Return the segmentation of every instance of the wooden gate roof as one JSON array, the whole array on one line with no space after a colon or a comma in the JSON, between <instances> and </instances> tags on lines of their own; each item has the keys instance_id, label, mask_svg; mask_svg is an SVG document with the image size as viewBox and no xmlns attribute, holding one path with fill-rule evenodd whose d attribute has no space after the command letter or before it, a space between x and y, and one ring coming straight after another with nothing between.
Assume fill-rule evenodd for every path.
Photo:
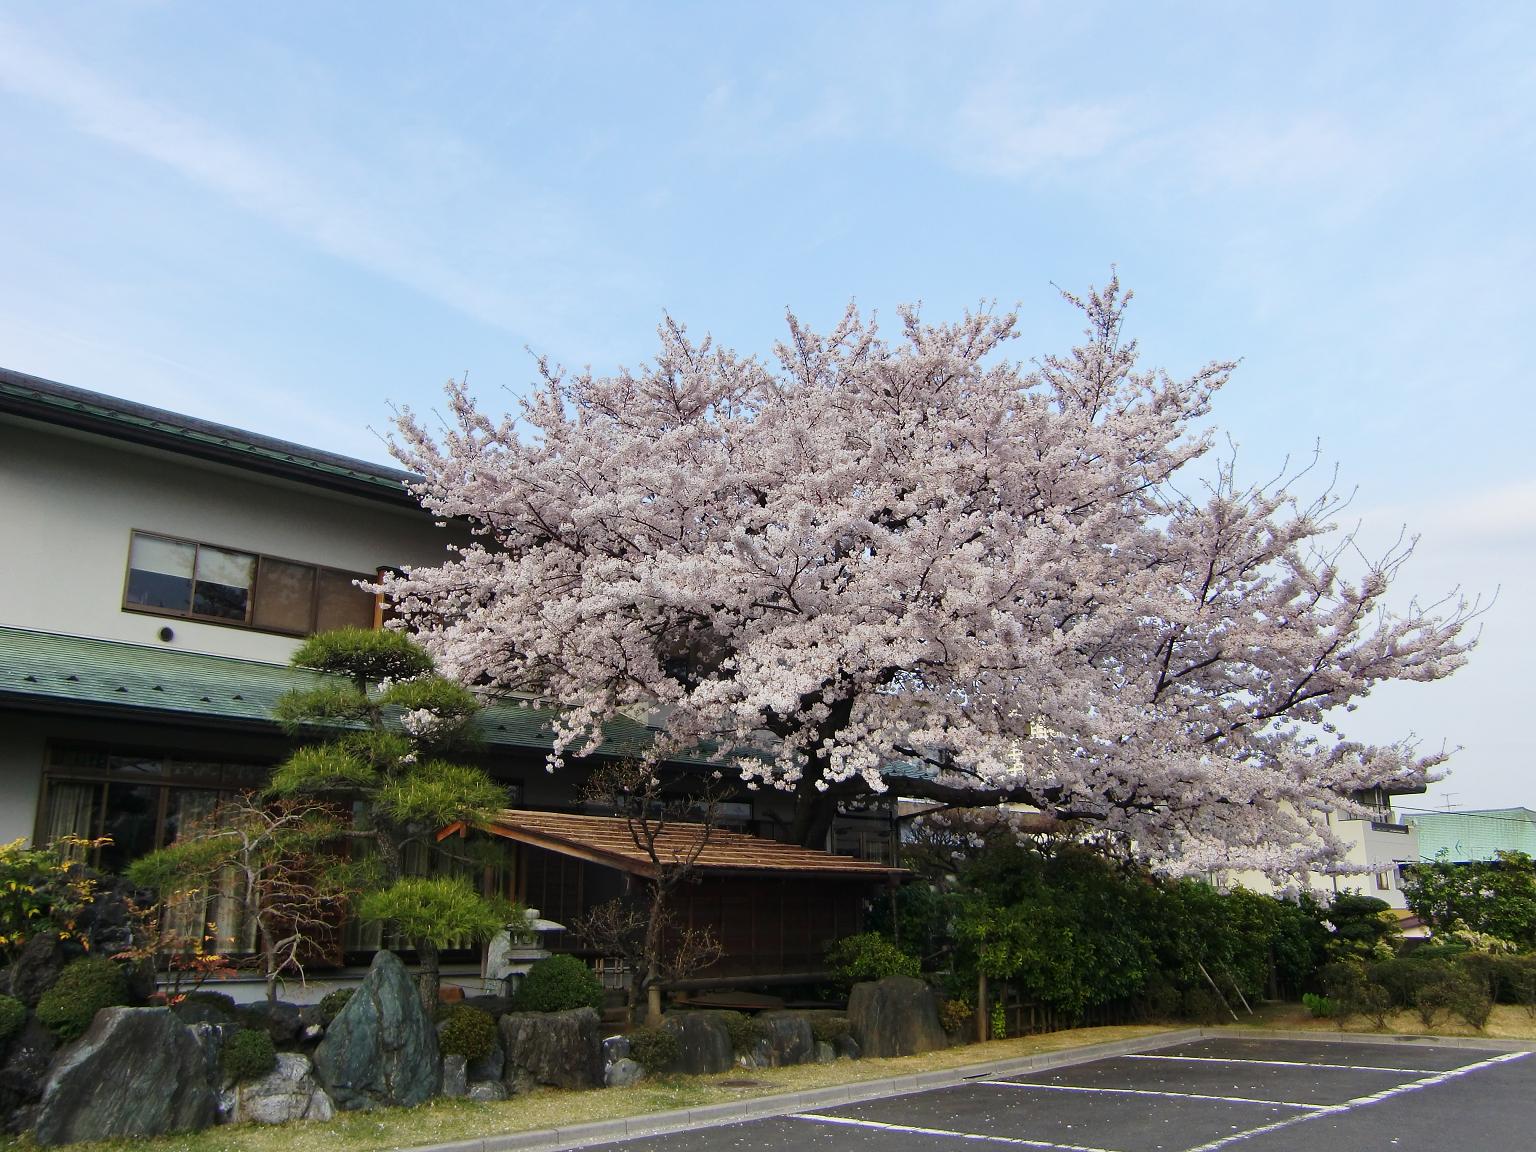
<instances>
[{"instance_id":1,"label":"wooden gate roof","mask_svg":"<svg viewBox=\"0 0 1536 1152\"><path fill-rule=\"evenodd\" d=\"M508 809L475 828L490 834L645 877L654 877L656 868L648 852L637 844L627 821L621 817L600 816ZM827 879L841 881L890 881L905 875L906 870L894 866L773 841L714 828L709 831L708 840L693 866L701 874ZM662 861L682 861L695 847L703 825L671 820L664 825L657 841L657 852ZM470 830L461 822L441 829L438 839Z\"/></svg>"}]
</instances>

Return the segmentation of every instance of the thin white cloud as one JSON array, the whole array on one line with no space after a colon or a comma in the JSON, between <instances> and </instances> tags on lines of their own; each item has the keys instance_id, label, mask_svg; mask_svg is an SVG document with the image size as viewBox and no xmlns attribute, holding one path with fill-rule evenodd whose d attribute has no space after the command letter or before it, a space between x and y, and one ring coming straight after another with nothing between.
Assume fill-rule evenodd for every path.
<instances>
[{"instance_id":1,"label":"thin white cloud","mask_svg":"<svg viewBox=\"0 0 1536 1152\"><path fill-rule=\"evenodd\" d=\"M1088 103L1053 104L1033 97L1010 83L980 85L962 98L946 131L946 146L956 165L996 175L1016 177L1040 174L1063 162L1088 160L1104 155L1125 139L1129 127L1127 114L1116 105Z\"/></svg>"},{"instance_id":2,"label":"thin white cloud","mask_svg":"<svg viewBox=\"0 0 1536 1152\"><path fill-rule=\"evenodd\" d=\"M44 104L65 115L78 129L166 167L341 260L414 289L484 323L507 328L515 318L521 331L547 311L547 296L509 291L505 286L462 275L433 253L433 245L406 220L382 215L366 206L366 187L353 192L327 184L273 152L178 111L138 97L79 62L47 50L13 26L0 21L0 87Z\"/></svg>"}]
</instances>

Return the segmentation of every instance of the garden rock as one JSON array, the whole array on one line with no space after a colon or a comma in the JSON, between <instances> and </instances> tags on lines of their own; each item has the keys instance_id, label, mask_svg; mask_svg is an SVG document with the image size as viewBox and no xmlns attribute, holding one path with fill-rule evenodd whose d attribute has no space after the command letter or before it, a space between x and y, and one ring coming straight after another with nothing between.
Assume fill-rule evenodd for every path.
<instances>
[{"instance_id":1,"label":"garden rock","mask_svg":"<svg viewBox=\"0 0 1536 1152\"><path fill-rule=\"evenodd\" d=\"M603 1070L599 1016L591 1007L548 1013L510 1013L502 1017L498 1025L505 1055L504 1082L512 1093L534 1084L571 1089L595 1087L602 1083Z\"/></svg>"},{"instance_id":2,"label":"garden rock","mask_svg":"<svg viewBox=\"0 0 1536 1152\"><path fill-rule=\"evenodd\" d=\"M631 1050L629 1039L621 1035L613 1035L605 1038L602 1042L602 1051L605 1064L609 1064L629 1057Z\"/></svg>"},{"instance_id":3,"label":"garden rock","mask_svg":"<svg viewBox=\"0 0 1536 1152\"><path fill-rule=\"evenodd\" d=\"M860 1046L851 1034L840 1037L833 1042L834 1049L838 1057L853 1060L859 1059L862 1053Z\"/></svg>"},{"instance_id":4,"label":"garden rock","mask_svg":"<svg viewBox=\"0 0 1536 1152\"><path fill-rule=\"evenodd\" d=\"M468 1091L467 1059L462 1055L455 1054L443 1057L442 1080L442 1096L458 1098L464 1097Z\"/></svg>"},{"instance_id":5,"label":"garden rock","mask_svg":"<svg viewBox=\"0 0 1536 1152\"><path fill-rule=\"evenodd\" d=\"M14 1135L32 1126L33 1107L42 1094L50 1062L59 1044L51 1031L31 1016L21 1030L11 1041L0 1069L0 1113L4 1118L6 1131Z\"/></svg>"},{"instance_id":6,"label":"garden rock","mask_svg":"<svg viewBox=\"0 0 1536 1152\"><path fill-rule=\"evenodd\" d=\"M467 1067L467 1077L470 1082L483 1081L502 1081L505 1071L505 1055L499 1040L487 1055L470 1062Z\"/></svg>"},{"instance_id":7,"label":"garden rock","mask_svg":"<svg viewBox=\"0 0 1536 1152\"><path fill-rule=\"evenodd\" d=\"M278 1001L269 1004L264 1002L247 1006L241 1009L241 1014L248 1027L267 1030L276 1046L290 1046L297 1042L304 1027L300 1007L286 1002Z\"/></svg>"},{"instance_id":8,"label":"garden rock","mask_svg":"<svg viewBox=\"0 0 1536 1152\"><path fill-rule=\"evenodd\" d=\"M42 933L27 940L16 960L0 974L0 991L10 995L34 1009L43 993L54 984L68 959L59 940L51 934Z\"/></svg>"},{"instance_id":9,"label":"garden rock","mask_svg":"<svg viewBox=\"0 0 1536 1152\"><path fill-rule=\"evenodd\" d=\"M795 1065L815 1060L816 1046L811 1023L805 1016L787 1012L764 1012L756 1017L758 1024L765 1029L770 1052L770 1066Z\"/></svg>"},{"instance_id":10,"label":"garden rock","mask_svg":"<svg viewBox=\"0 0 1536 1152\"><path fill-rule=\"evenodd\" d=\"M905 976L892 976L879 981L855 984L849 998L847 1013L852 1034L864 1056L874 1058L905 1056L945 1048L949 1042L940 1023L936 1000L931 988L921 980Z\"/></svg>"},{"instance_id":11,"label":"garden rock","mask_svg":"<svg viewBox=\"0 0 1536 1152\"><path fill-rule=\"evenodd\" d=\"M331 1024L315 1052L314 1065L317 1078L341 1110L364 1110L382 1106L415 1106L434 1096L439 1089L441 1072L436 1032L421 1004L416 987L399 958L384 949L377 954L364 981Z\"/></svg>"},{"instance_id":12,"label":"garden rock","mask_svg":"<svg viewBox=\"0 0 1536 1152\"><path fill-rule=\"evenodd\" d=\"M815 1062L819 1064L827 1064L834 1063L838 1057L836 1051L830 1042L818 1041L815 1046Z\"/></svg>"},{"instance_id":13,"label":"garden rock","mask_svg":"<svg viewBox=\"0 0 1536 1152\"><path fill-rule=\"evenodd\" d=\"M335 1112L331 1099L315 1080L310 1060L301 1054L284 1052L278 1054L276 1068L266 1076L237 1086L230 1091L234 1098L229 1114L232 1122L268 1124L280 1124L298 1120L329 1120Z\"/></svg>"},{"instance_id":14,"label":"garden rock","mask_svg":"<svg viewBox=\"0 0 1536 1152\"><path fill-rule=\"evenodd\" d=\"M626 1057L605 1065L604 1082L607 1087L629 1087L645 1078L644 1068L635 1061Z\"/></svg>"},{"instance_id":15,"label":"garden rock","mask_svg":"<svg viewBox=\"0 0 1536 1152\"><path fill-rule=\"evenodd\" d=\"M506 1100L508 1096L507 1089L500 1081L474 1081L469 1084L467 1094L468 1099L480 1102L497 1102Z\"/></svg>"},{"instance_id":16,"label":"garden rock","mask_svg":"<svg viewBox=\"0 0 1536 1152\"><path fill-rule=\"evenodd\" d=\"M197 1130L212 1125L216 1116L216 1096L208 1078L205 1052L189 1030L166 1008L117 1008L102 1009L87 1032L63 1053L50 1072L36 1116L34 1139L44 1145L119 1138L134 1138Z\"/></svg>"},{"instance_id":17,"label":"garden rock","mask_svg":"<svg viewBox=\"0 0 1536 1152\"><path fill-rule=\"evenodd\" d=\"M730 1033L723 1015L717 1012L698 1011L670 1014L664 1020L662 1025L678 1037L681 1052L675 1069L691 1075L710 1074L726 1071L735 1065L735 1057Z\"/></svg>"},{"instance_id":18,"label":"garden rock","mask_svg":"<svg viewBox=\"0 0 1536 1152\"><path fill-rule=\"evenodd\" d=\"M211 1086L221 1085L223 1078L221 1059L225 1044L241 1027L236 1023L208 1023L198 1022L185 1025L201 1053L206 1077Z\"/></svg>"}]
</instances>

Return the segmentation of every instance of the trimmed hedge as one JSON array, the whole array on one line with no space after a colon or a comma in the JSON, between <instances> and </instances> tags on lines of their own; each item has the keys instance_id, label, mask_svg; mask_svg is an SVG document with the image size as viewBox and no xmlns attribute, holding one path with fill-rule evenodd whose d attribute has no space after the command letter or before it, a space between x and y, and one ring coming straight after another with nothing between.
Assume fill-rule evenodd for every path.
<instances>
[{"instance_id":1,"label":"trimmed hedge","mask_svg":"<svg viewBox=\"0 0 1536 1152\"><path fill-rule=\"evenodd\" d=\"M128 985L121 966L104 957L85 957L72 962L63 969L57 981L40 998L37 1009L38 1019L60 1039L66 1041L76 1039L88 1029L98 1011L103 1008L124 1005L130 1001Z\"/></svg>"},{"instance_id":2,"label":"trimmed hedge","mask_svg":"<svg viewBox=\"0 0 1536 1152\"><path fill-rule=\"evenodd\" d=\"M581 960L569 955L556 955L535 962L519 984L511 1003L512 1010L522 1012L554 1012L586 1007L601 1011L605 994L598 978Z\"/></svg>"},{"instance_id":3,"label":"trimmed hedge","mask_svg":"<svg viewBox=\"0 0 1536 1152\"><path fill-rule=\"evenodd\" d=\"M261 1078L273 1070L278 1062L274 1043L270 1034L265 1030L245 1028L238 1031L226 1042L220 1057L222 1069L229 1080L234 1083Z\"/></svg>"},{"instance_id":4,"label":"trimmed hedge","mask_svg":"<svg viewBox=\"0 0 1536 1152\"><path fill-rule=\"evenodd\" d=\"M460 1004L453 1007L447 1015L439 1034L439 1046L442 1056L459 1055L472 1062L490 1054L497 1046L497 1027L492 1015L471 1005Z\"/></svg>"},{"instance_id":5,"label":"trimmed hedge","mask_svg":"<svg viewBox=\"0 0 1536 1152\"><path fill-rule=\"evenodd\" d=\"M681 1057L681 1042L675 1034L664 1027L642 1026L629 1031L630 1055L648 1074L655 1075L669 1071Z\"/></svg>"}]
</instances>

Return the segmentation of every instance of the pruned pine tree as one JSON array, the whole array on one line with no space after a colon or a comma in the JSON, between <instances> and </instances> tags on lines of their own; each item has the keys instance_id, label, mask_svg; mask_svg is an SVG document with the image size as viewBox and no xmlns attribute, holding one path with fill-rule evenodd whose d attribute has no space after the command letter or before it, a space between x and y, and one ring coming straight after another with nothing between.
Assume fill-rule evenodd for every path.
<instances>
[{"instance_id":1,"label":"pruned pine tree","mask_svg":"<svg viewBox=\"0 0 1536 1152\"><path fill-rule=\"evenodd\" d=\"M292 664L332 675L314 687L292 691L280 700L274 712L288 730L312 738L275 770L271 787L276 796L320 796L355 807L347 838L371 866L357 910L405 936L417 953L419 988L424 1005L432 1011L438 996L440 951L452 938L486 939L509 921L510 906L479 894L462 877L406 875L407 855L414 846L442 853L434 834L453 821L482 822L506 805L506 792L483 770L448 758L470 741L470 727L480 705L470 690L434 674L432 658L401 632L345 629L313 636L294 653Z\"/></svg>"}]
</instances>

